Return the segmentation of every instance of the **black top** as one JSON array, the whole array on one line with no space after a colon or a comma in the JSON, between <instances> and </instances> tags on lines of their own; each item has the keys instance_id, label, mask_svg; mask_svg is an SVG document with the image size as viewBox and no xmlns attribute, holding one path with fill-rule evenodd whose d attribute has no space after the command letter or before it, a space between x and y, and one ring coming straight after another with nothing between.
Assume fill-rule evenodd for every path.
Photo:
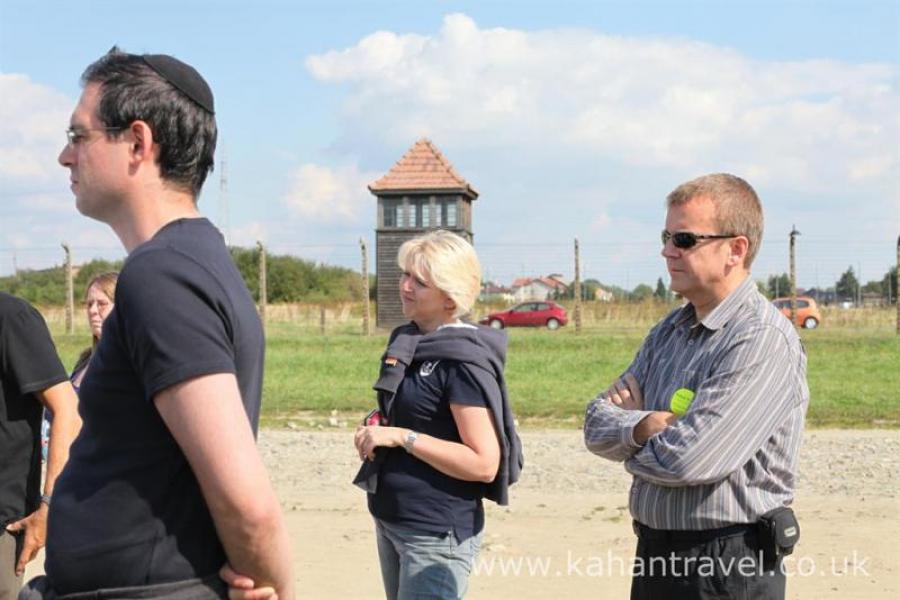
<instances>
[{"instance_id":1,"label":"black top","mask_svg":"<svg viewBox=\"0 0 900 600\"><path fill-rule=\"evenodd\" d=\"M460 480L444 474L401 448L379 448L376 452L386 452L376 493L368 496L370 512L379 519L427 532L444 533L453 531L460 541L480 532L484 523L483 499L487 484ZM487 406L485 395L474 380L469 366L452 360L440 360L432 362L414 362L409 366L393 400L391 425L406 428L438 438L460 443L461 439L449 404Z\"/></svg>"},{"instance_id":2,"label":"black top","mask_svg":"<svg viewBox=\"0 0 900 600\"><path fill-rule=\"evenodd\" d=\"M394 328L382 358L379 376L372 388L377 392L378 405L382 414L391 415L395 395L407 373L408 366L415 362L450 360L466 365L468 373L479 388L491 415L500 446L500 463L495 477L485 488L484 497L503 505L509 504L509 487L520 478L524 462L523 448L515 427L515 421L507 394L504 373L506 353L508 340L505 332L488 327L465 324L449 327L442 327L429 334L423 334L414 322ZM363 461L353 483L371 494L377 492L381 468L387 453L376 453L374 461Z\"/></svg>"},{"instance_id":3,"label":"black top","mask_svg":"<svg viewBox=\"0 0 900 600\"><path fill-rule=\"evenodd\" d=\"M235 373L244 405L254 433L258 424L265 343L255 305L219 234L207 219L184 219L168 224L149 241L135 249L127 259L118 280L114 308L104 323L102 335L80 389L80 411L85 425L72 447L68 465L55 486L48 528L46 571L59 594L109 588L173 582L216 573L226 559L195 477L185 457L157 411L152 398L170 386L198 376L219 373Z\"/></svg>"},{"instance_id":4,"label":"black top","mask_svg":"<svg viewBox=\"0 0 900 600\"><path fill-rule=\"evenodd\" d=\"M41 315L26 302L4 293L0 293L0 525L22 518L38 508L40 493L40 428L42 404L32 393L47 389L66 380L66 373L59 359L49 332Z\"/></svg>"}]
</instances>

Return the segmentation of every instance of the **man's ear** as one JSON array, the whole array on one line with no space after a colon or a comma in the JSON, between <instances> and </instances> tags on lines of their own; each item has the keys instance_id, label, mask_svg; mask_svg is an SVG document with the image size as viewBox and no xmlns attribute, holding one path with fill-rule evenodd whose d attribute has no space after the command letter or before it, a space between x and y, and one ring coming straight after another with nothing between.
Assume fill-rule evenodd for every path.
<instances>
[{"instance_id":1,"label":"man's ear","mask_svg":"<svg viewBox=\"0 0 900 600\"><path fill-rule=\"evenodd\" d=\"M143 162L147 160L155 161L153 132L147 123L140 120L136 120L128 127L132 137L131 148L131 154L136 162Z\"/></svg>"},{"instance_id":2,"label":"man's ear","mask_svg":"<svg viewBox=\"0 0 900 600\"><path fill-rule=\"evenodd\" d=\"M739 236L733 239L732 239L729 245L730 251L728 259L728 264L731 266L743 266L749 250L749 241L747 237L743 236Z\"/></svg>"}]
</instances>

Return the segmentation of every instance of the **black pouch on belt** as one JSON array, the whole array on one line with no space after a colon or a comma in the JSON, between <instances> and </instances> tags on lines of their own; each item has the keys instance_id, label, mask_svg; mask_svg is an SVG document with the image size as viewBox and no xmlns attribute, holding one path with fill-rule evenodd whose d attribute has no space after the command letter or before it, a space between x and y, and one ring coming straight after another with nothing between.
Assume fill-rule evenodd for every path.
<instances>
[{"instance_id":1,"label":"black pouch on belt","mask_svg":"<svg viewBox=\"0 0 900 600\"><path fill-rule=\"evenodd\" d=\"M792 509L788 507L779 507L761 516L757 524L758 532L758 538L764 562L763 566L765 570L773 570L777 565L778 559L791 554L799 538L800 531L798 522Z\"/></svg>"}]
</instances>

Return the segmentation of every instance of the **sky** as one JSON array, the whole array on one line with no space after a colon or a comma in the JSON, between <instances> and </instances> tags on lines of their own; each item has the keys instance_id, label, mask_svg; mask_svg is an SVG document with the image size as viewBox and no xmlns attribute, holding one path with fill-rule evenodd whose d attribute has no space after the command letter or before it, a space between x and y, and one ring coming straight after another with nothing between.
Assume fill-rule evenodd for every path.
<instances>
[{"instance_id":1,"label":"sky","mask_svg":"<svg viewBox=\"0 0 900 600\"><path fill-rule=\"evenodd\" d=\"M61 243L69 243L77 263L96 258L122 259L124 251L111 230L76 213L66 171L56 163L84 68L114 45L133 53L169 53L197 67L215 91L219 137L216 168L200 197L200 210L221 228L231 244L250 246L261 240L271 252L358 269L360 237L374 250L376 200L365 187L386 172L420 137L428 137L481 194L474 204L474 240L488 278L508 285L516 277L574 273L573 243L581 242L582 276L626 288L667 278L659 244L666 195L680 183L709 172L730 172L746 178L757 190L766 214L766 234L752 273L758 280L788 270L789 231L796 226L798 286L827 287L850 266L864 280L881 279L895 261L900 221L900 0L840 0L500 2L410 1L159 1L147 3L0 0L0 277L22 268L43 268L62 263Z\"/></svg>"}]
</instances>

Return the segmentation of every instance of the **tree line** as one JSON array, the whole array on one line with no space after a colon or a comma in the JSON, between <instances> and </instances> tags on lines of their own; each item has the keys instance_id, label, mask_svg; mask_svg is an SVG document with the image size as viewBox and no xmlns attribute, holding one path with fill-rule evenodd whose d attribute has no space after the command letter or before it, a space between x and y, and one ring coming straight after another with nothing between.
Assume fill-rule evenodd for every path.
<instances>
[{"instance_id":1,"label":"tree line","mask_svg":"<svg viewBox=\"0 0 900 600\"><path fill-rule=\"evenodd\" d=\"M893 304L897 302L897 266L891 267L881 279L871 280L864 284L860 282L852 266L850 266L840 277L834 285L818 290L818 293L827 297L833 297L835 302L856 302L864 295L872 294L884 300L885 304ZM790 296L790 278L786 272L779 275L773 275L768 278L765 287L760 289L771 298Z\"/></svg>"},{"instance_id":2,"label":"tree line","mask_svg":"<svg viewBox=\"0 0 900 600\"><path fill-rule=\"evenodd\" d=\"M266 281L268 302L274 303L293 302L337 302L359 300L362 295L362 284L360 275L351 269L321 264L287 255L266 254ZM35 305L65 305L65 267L61 265L41 270L21 270L16 274L0 278L0 290L22 298ZM239 247L230 247L231 255L253 297L259 299L259 250ZM81 265L73 279L76 302L83 297L87 283L100 272L121 270L123 261L110 261L95 259Z\"/></svg>"},{"instance_id":3,"label":"tree line","mask_svg":"<svg viewBox=\"0 0 900 600\"><path fill-rule=\"evenodd\" d=\"M818 295L828 298L833 298L833 302L855 302L865 294L874 294L883 299L885 304L894 304L897 300L897 270L896 266L890 268L881 279L872 280L863 285L858 280L852 266L845 271L834 285L815 291ZM615 299L633 302L641 302L651 299L661 301L671 301L674 297L665 284L662 278L658 278L655 288L642 282L630 290L616 286L604 284L595 279L588 279L582 282L582 298L586 300L594 299L597 289L603 289L612 293ZM765 282L757 281L760 292L770 299L789 296L791 292L790 277L786 272L779 275L771 275ZM556 292L552 295L553 299L574 299L574 281L572 281L565 292Z\"/></svg>"}]
</instances>

